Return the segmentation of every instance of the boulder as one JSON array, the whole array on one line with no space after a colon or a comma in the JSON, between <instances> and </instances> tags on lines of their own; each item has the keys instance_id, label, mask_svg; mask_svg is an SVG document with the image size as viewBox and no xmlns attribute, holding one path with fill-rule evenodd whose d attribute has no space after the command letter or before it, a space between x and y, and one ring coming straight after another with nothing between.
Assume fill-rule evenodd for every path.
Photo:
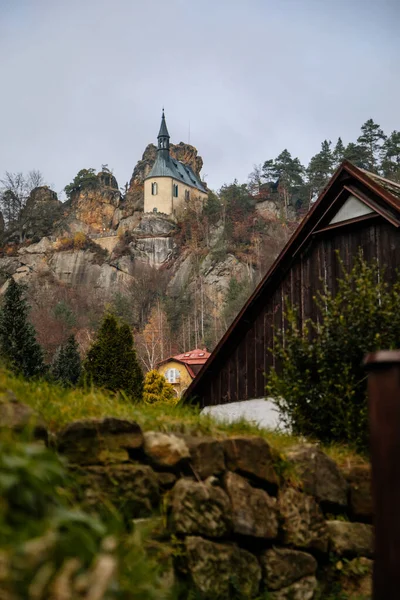
<instances>
[{"instance_id":1,"label":"boulder","mask_svg":"<svg viewBox=\"0 0 400 600\"><path fill-rule=\"evenodd\" d=\"M43 420L32 408L25 404L18 401L12 391L7 391L0 395L0 428L10 429L17 433L27 432L32 434L34 438L47 442L48 438L48 434Z\"/></svg>"},{"instance_id":2,"label":"boulder","mask_svg":"<svg viewBox=\"0 0 400 600\"><path fill-rule=\"evenodd\" d=\"M43 237L38 243L32 244L29 246L25 248L21 249L22 250L29 254L45 253L52 249L53 247L53 242L47 237Z\"/></svg>"},{"instance_id":3,"label":"boulder","mask_svg":"<svg viewBox=\"0 0 400 600\"><path fill-rule=\"evenodd\" d=\"M315 576L309 576L302 579L285 588L268 593L268 600L311 600L314 598L318 583Z\"/></svg>"},{"instance_id":4,"label":"boulder","mask_svg":"<svg viewBox=\"0 0 400 600\"><path fill-rule=\"evenodd\" d=\"M306 548L326 553L328 549L328 532L322 511L312 496L300 492L291 487L287 487L280 492L278 500L278 506L282 522L283 540L285 544L300 548Z\"/></svg>"},{"instance_id":5,"label":"boulder","mask_svg":"<svg viewBox=\"0 0 400 600\"><path fill-rule=\"evenodd\" d=\"M275 498L270 497L266 492L260 489L253 488L243 477L231 472L227 472L225 479L225 487L231 501L232 511L232 530L237 534L259 538L270 539L276 538L278 531L277 503Z\"/></svg>"},{"instance_id":6,"label":"boulder","mask_svg":"<svg viewBox=\"0 0 400 600\"><path fill-rule=\"evenodd\" d=\"M202 597L214 600L230 598L238 596L242 598L254 598L258 595L261 576L261 569L257 560L250 552L239 548L234 544L222 544L213 542L198 537L188 536L185 541L188 569L195 587Z\"/></svg>"},{"instance_id":7,"label":"boulder","mask_svg":"<svg viewBox=\"0 0 400 600\"><path fill-rule=\"evenodd\" d=\"M275 487L278 485L278 478L275 471L270 446L265 440L259 437L252 437L237 436L222 441L225 456L226 466L228 469L256 479L265 484Z\"/></svg>"},{"instance_id":8,"label":"boulder","mask_svg":"<svg viewBox=\"0 0 400 600\"><path fill-rule=\"evenodd\" d=\"M372 522L373 516L373 503L371 481L371 469L370 465L356 465L344 470L344 474L349 484L349 503L350 513L353 519L368 522Z\"/></svg>"},{"instance_id":9,"label":"boulder","mask_svg":"<svg viewBox=\"0 0 400 600\"><path fill-rule=\"evenodd\" d=\"M339 556L357 556L372 557L374 541L373 534L373 526L362 523L356 523L334 520L332 521L327 521L327 525L329 537L330 547L332 552Z\"/></svg>"},{"instance_id":10,"label":"boulder","mask_svg":"<svg viewBox=\"0 0 400 600\"><path fill-rule=\"evenodd\" d=\"M125 517L130 519L147 517L151 516L154 511L158 507L160 499L158 482L156 474L150 466L130 464L127 463L103 466L89 466L79 471L84 492L84 506L98 508L106 502L110 502L125 515Z\"/></svg>"},{"instance_id":11,"label":"boulder","mask_svg":"<svg viewBox=\"0 0 400 600\"><path fill-rule=\"evenodd\" d=\"M297 472L301 479L304 492L315 497L323 506L331 508L332 507L345 508L347 505L347 497L348 485L346 481L335 462L314 445L310 444L294 446L286 452L286 456L295 466Z\"/></svg>"},{"instance_id":12,"label":"boulder","mask_svg":"<svg viewBox=\"0 0 400 600\"><path fill-rule=\"evenodd\" d=\"M183 461L189 458L190 454L188 447L183 439L172 434L167 434L160 432L153 432L152 431L144 433L144 449L146 454L154 464L160 467L174 467Z\"/></svg>"},{"instance_id":13,"label":"boulder","mask_svg":"<svg viewBox=\"0 0 400 600\"><path fill-rule=\"evenodd\" d=\"M261 555L260 560L263 572L263 576L265 584L268 590L276 590L287 587L302 578L315 575L318 566L317 562L313 556L304 552L283 548L273 548L266 551Z\"/></svg>"},{"instance_id":14,"label":"boulder","mask_svg":"<svg viewBox=\"0 0 400 600\"><path fill-rule=\"evenodd\" d=\"M212 475L219 475L225 471L225 461L223 448L221 442L210 437L183 436L190 452L190 465L197 477L201 479L205 479Z\"/></svg>"},{"instance_id":15,"label":"boulder","mask_svg":"<svg viewBox=\"0 0 400 600\"><path fill-rule=\"evenodd\" d=\"M143 435L140 427L136 422L114 418L105 418L103 419L91 419L76 421L67 426L58 434L57 443L58 451L66 456L72 464L86 465L113 462L129 461L129 452L140 448L143 443Z\"/></svg>"},{"instance_id":16,"label":"boulder","mask_svg":"<svg viewBox=\"0 0 400 600\"><path fill-rule=\"evenodd\" d=\"M169 505L170 510L169 519L169 526L174 533L204 535L208 537L221 537L229 531L231 526L231 511L229 499L225 492L215 484L213 477L203 482L196 482L189 479L180 479L170 492Z\"/></svg>"}]
</instances>

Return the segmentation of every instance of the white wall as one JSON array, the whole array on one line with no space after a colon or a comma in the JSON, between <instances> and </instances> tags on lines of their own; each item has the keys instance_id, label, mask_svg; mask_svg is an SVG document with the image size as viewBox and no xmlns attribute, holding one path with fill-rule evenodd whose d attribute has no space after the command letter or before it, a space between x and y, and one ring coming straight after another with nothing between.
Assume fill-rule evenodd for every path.
<instances>
[{"instance_id":1,"label":"white wall","mask_svg":"<svg viewBox=\"0 0 400 600\"><path fill-rule=\"evenodd\" d=\"M218 421L222 421L230 423L239 420L243 419L264 428L273 430L278 429L284 430L283 426L280 424L279 413L273 402L269 399L255 399L253 400L243 401L206 407L203 409L201 414L209 414Z\"/></svg>"}]
</instances>

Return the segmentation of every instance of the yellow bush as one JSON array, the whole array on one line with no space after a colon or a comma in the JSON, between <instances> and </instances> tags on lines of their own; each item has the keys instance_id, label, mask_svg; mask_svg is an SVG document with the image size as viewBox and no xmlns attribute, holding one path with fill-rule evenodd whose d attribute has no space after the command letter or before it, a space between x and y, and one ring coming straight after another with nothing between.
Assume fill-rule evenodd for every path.
<instances>
[{"instance_id":1,"label":"yellow bush","mask_svg":"<svg viewBox=\"0 0 400 600\"><path fill-rule=\"evenodd\" d=\"M74 245L74 242L72 238L68 237L62 237L64 238L60 238L57 242L57 250L61 251L73 249Z\"/></svg>"},{"instance_id":2,"label":"yellow bush","mask_svg":"<svg viewBox=\"0 0 400 600\"><path fill-rule=\"evenodd\" d=\"M73 241L73 245L75 249L84 249L87 243L87 239L86 235L82 232L76 232L74 236Z\"/></svg>"},{"instance_id":3,"label":"yellow bush","mask_svg":"<svg viewBox=\"0 0 400 600\"><path fill-rule=\"evenodd\" d=\"M164 376L160 374L157 370L151 370L145 376L143 392L143 399L146 404L157 404L164 403L172 405L176 404L178 400L174 389L171 384L168 383Z\"/></svg>"}]
</instances>

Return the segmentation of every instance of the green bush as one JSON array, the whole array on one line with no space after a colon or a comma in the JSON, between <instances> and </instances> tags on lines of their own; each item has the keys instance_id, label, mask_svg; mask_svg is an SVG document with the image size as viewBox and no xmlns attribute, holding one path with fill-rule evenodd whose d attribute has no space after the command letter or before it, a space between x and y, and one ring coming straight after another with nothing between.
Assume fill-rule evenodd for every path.
<instances>
[{"instance_id":1,"label":"green bush","mask_svg":"<svg viewBox=\"0 0 400 600\"><path fill-rule=\"evenodd\" d=\"M400 280L391 285L385 282L384 274L376 263L367 264L360 255L352 271L346 272L342 264L342 275L338 282L338 293L334 296L326 290L313 299L319 310L320 319L307 321L302 331L298 327L296 310L289 307L286 312L285 331L276 332L273 351L280 366L278 370L272 369L268 375L267 392L272 397L283 416L284 423L296 434L318 439L325 443L338 442L348 443L360 450L366 450L368 443L366 376L362 363L365 354L381 349L391 349L400 347Z\"/></svg>"}]
</instances>

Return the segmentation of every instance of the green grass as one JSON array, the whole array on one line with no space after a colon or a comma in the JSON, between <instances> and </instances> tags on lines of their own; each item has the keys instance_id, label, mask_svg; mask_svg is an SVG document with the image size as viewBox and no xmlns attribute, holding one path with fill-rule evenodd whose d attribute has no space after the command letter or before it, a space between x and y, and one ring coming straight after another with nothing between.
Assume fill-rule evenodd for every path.
<instances>
[{"instance_id":1,"label":"green grass","mask_svg":"<svg viewBox=\"0 0 400 600\"><path fill-rule=\"evenodd\" d=\"M146 431L154 430L194 435L206 435L221 438L237 435L259 436L265 438L278 454L284 454L287 448L305 440L294 436L265 429L249 423L244 420L229 424L215 421L211 416L200 415L200 410L194 406L180 404L173 406L167 404L149 405L142 403L133 403L122 395L115 395L96 389L65 389L45 381L29 381L13 376L4 370L0 372L0 395L11 390L19 401L27 404L40 413L50 431L56 432L71 422L79 419L96 418L110 416L134 420ZM323 449L339 464L345 464L364 461L355 452L343 445L333 445Z\"/></svg>"}]
</instances>

